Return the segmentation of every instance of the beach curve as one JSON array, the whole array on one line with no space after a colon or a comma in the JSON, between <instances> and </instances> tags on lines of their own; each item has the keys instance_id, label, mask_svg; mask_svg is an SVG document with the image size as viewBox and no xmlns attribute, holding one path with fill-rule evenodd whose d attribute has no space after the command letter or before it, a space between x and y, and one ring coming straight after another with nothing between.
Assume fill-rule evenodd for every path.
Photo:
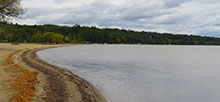
<instances>
[{"instance_id":1,"label":"beach curve","mask_svg":"<svg viewBox=\"0 0 220 102\"><path fill-rule=\"evenodd\" d=\"M106 100L102 94L91 84L85 80L76 75L69 71L63 68L58 67L54 65L52 65L38 58L38 57L35 52L42 50L50 48L60 47L65 46L70 46L68 45L54 45L50 46L45 45L36 47L21 49L15 54L10 56L15 56L13 59L14 64L15 64L25 69L25 70L29 70L34 73L37 75L37 78L34 89L34 94L32 99L31 97L31 102L37 102L41 101L48 102L106 102ZM9 94L9 95L14 92L10 92L12 93L6 93ZM11 98L6 97L8 98L4 100L10 99ZM7 44L9 45L7 46L13 46L11 45ZM8 76L10 76L9 73ZM18 45L21 46L23 45Z\"/></svg>"}]
</instances>

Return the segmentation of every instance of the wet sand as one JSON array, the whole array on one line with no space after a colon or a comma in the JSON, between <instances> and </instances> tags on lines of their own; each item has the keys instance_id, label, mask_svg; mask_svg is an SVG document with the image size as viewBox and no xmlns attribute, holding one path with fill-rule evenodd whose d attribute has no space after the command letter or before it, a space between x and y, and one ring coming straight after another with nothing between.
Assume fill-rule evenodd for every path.
<instances>
[{"instance_id":1,"label":"wet sand","mask_svg":"<svg viewBox=\"0 0 220 102\"><path fill-rule=\"evenodd\" d=\"M47 62L41 60L37 58L36 52L40 50L57 47L66 46L70 45L50 45L28 44L13 45L9 44L0 44L0 102L106 102L106 99L102 95L95 87L85 80L76 75L73 74L69 71L47 63Z\"/></svg>"}]
</instances>

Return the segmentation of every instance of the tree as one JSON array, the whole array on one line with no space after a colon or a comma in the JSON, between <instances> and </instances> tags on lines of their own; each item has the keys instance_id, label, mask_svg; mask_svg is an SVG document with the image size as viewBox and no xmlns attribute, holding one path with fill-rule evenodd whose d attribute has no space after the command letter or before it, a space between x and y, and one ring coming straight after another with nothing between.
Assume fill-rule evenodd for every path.
<instances>
[{"instance_id":1,"label":"tree","mask_svg":"<svg viewBox=\"0 0 220 102\"><path fill-rule=\"evenodd\" d=\"M137 43L144 44L169 44L190 45L220 45L220 37L195 36L173 34L169 33L162 33L164 34L153 32L138 32L129 30L111 29L106 28L102 29L93 27L88 27L84 26L82 27L78 26L70 27L66 26L46 25L24 25L14 24L0 23L0 42L29 42L48 43L46 44L53 43L64 43L62 42L69 43L98 43L119 44L139 44ZM65 37L56 37L55 34L61 34Z\"/></svg>"},{"instance_id":2,"label":"tree","mask_svg":"<svg viewBox=\"0 0 220 102\"><path fill-rule=\"evenodd\" d=\"M8 42L11 42L12 40L13 35L12 34L8 34L5 36L5 40Z\"/></svg>"},{"instance_id":3,"label":"tree","mask_svg":"<svg viewBox=\"0 0 220 102\"><path fill-rule=\"evenodd\" d=\"M65 43L69 43L70 41L69 37L67 35L64 39Z\"/></svg>"},{"instance_id":4,"label":"tree","mask_svg":"<svg viewBox=\"0 0 220 102\"><path fill-rule=\"evenodd\" d=\"M194 45L199 45L199 42L196 40L194 40Z\"/></svg>"},{"instance_id":5,"label":"tree","mask_svg":"<svg viewBox=\"0 0 220 102\"><path fill-rule=\"evenodd\" d=\"M127 44L127 40L125 36L122 36L122 42L125 44Z\"/></svg>"},{"instance_id":6,"label":"tree","mask_svg":"<svg viewBox=\"0 0 220 102\"><path fill-rule=\"evenodd\" d=\"M121 44L121 40L117 37L116 38L116 44Z\"/></svg>"},{"instance_id":7,"label":"tree","mask_svg":"<svg viewBox=\"0 0 220 102\"><path fill-rule=\"evenodd\" d=\"M40 33L36 33L36 35L35 33L33 37L35 41L36 42L44 42L44 35Z\"/></svg>"},{"instance_id":8,"label":"tree","mask_svg":"<svg viewBox=\"0 0 220 102\"><path fill-rule=\"evenodd\" d=\"M0 22L6 22L12 18L19 18L19 14L20 15L24 13L24 10L20 5L21 0L0 0Z\"/></svg>"},{"instance_id":9,"label":"tree","mask_svg":"<svg viewBox=\"0 0 220 102\"><path fill-rule=\"evenodd\" d=\"M4 30L0 29L0 42L2 40L4 36L3 35L3 31Z\"/></svg>"},{"instance_id":10,"label":"tree","mask_svg":"<svg viewBox=\"0 0 220 102\"><path fill-rule=\"evenodd\" d=\"M60 43L62 43L64 38L65 37L61 34L53 34L55 35L51 35L53 36L51 37L53 42L57 44Z\"/></svg>"},{"instance_id":11,"label":"tree","mask_svg":"<svg viewBox=\"0 0 220 102\"><path fill-rule=\"evenodd\" d=\"M48 43L51 43L52 41L52 36L56 34L53 32L46 32L44 35L44 41Z\"/></svg>"}]
</instances>

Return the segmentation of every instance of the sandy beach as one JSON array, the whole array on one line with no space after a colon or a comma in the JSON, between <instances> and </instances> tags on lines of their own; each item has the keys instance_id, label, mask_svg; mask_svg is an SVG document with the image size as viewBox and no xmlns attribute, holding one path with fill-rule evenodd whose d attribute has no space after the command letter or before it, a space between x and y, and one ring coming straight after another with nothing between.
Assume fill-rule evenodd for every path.
<instances>
[{"instance_id":1,"label":"sandy beach","mask_svg":"<svg viewBox=\"0 0 220 102\"><path fill-rule=\"evenodd\" d=\"M51 45L29 44L24 44L16 45L6 44L0 43L0 102L106 102L106 99L102 95L95 87L85 80L76 75L73 74L69 71L59 67L51 65L46 62L39 59L36 54L37 51L50 48L65 46L70 46L68 45Z\"/></svg>"}]
</instances>

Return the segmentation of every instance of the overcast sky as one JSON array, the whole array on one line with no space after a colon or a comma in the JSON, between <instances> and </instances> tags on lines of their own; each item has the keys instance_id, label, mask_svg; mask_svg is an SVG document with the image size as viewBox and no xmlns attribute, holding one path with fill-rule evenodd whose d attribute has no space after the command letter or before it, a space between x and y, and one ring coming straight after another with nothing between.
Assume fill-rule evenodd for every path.
<instances>
[{"instance_id":1,"label":"overcast sky","mask_svg":"<svg viewBox=\"0 0 220 102\"><path fill-rule=\"evenodd\" d=\"M27 9L24 20L18 20L17 22L24 24L50 24L69 25L73 25L78 24L83 25L103 27L116 27L125 29L142 30L148 31L167 32L175 33L194 34L213 36L220 36L220 0L22 0L22 4L25 9Z\"/></svg>"}]
</instances>

